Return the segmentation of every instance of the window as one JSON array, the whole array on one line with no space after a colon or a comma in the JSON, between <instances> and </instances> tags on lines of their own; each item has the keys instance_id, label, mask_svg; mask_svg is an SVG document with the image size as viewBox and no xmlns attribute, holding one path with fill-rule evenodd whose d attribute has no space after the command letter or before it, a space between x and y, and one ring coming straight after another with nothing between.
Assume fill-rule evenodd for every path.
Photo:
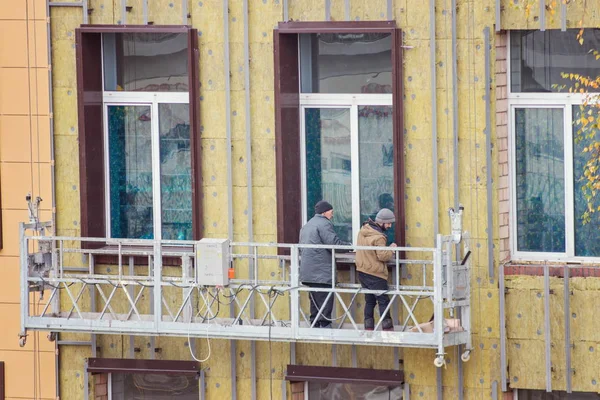
<instances>
[{"instance_id":1,"label":"window","mask_svg":"<svg viewBox=\"0 0 600 400\"><path fill-rule=\"evenodd\" d=\"M329 367L291 364L287 366L286 377L291 383L292 396L312 400L355 399L373 400L382 399L403 399L404 383L404 373L399 370L389 370L366 368Z\"/></svg>"},{"instance_id":2,"label":"window","mask_svg":"<svg viewBox=\"0 0 600 400\"><path fill-rule=\"evenodd\" d=\"M397 386L392 386L372 384L344 383L333 383L307 382L308 400L332 400L345 398L349 398L359 400L399 400L403 398L403 389L401 385Z\"/></svg>"},{"instance_id":3,"label":"window","mask_svg":"<svg viewBox=\"0 0 600 400\"><path fill-rule=\"evenodd\" d=\"M596 393L592 393L578 392L569 393L562 391L554 391L549 393L545 391L539 390L534 390L518 389L516 392L515 399L522 400L600 400L600 394Z\"/></svg>"},{"instance_id":4,"label":"window","mask_svg":"<svg viewBox=\"0 0 600 400\"><path fill-rule=\"evenodd\" d=\"M136 27L128 28L87 26L79 29L77 34L81 201L82 236L176 240L200 239L201 233L200 144L198 134L198 55L196 30L185 27Z\"/></svg>"},{"instance_id":5,"label":"window","mask_svg":"<svg viewBox=\"0 0 600 400\"><path fill-rule=\"evenodd\" d=\"M588 51L600 44L600 30L586 28L582 47L576 37L578 30L570 30L563 32L557 30L537 31L513 31L510 35L510 91L509 98L511 124L512 184L512 240L513 254L518 258L530 258L535 259L600 257L600 236L596 220L585 221L588 202L582 189L585 164L590 156L584 149L591 139L578 133L582 127L576 123L594 110L584 105L584 95L580 93L570 93L568 89L575 83L562 77L560 73L577 73L595 77L600 74L600 64ZM592 128L587 128L587 134L596 133Z\"/></svg>"},{"instance_id":6,"label":"window","mask_svg":"<svg viewBox=\"0 0 600 400\"><path fill-rule=\"evenodd\" d=\"M109 392L108 400L122 400L133 399L156 400L165 400L175 398L182 400L197 400L199 397L199 380L197 376L153 373L111 373L109 376Z\"/></svg>"},{"instance_id":7,"label":"window","mask_svg":"<svg viewBox=\"0 0 600 400\"><path fill-rule=\"evenodd\" d=\"M281 23L275 32L276 118L278 193L278 242L296 242L300 226L314 215L314 205L321 199L329 201L335 209L333 223L338 236L346 241L354 242L361 224L384 207L394 210L399 223L388 231L388 241L402 243L404 238L402 123L401 82L399 33L394 21L372 22Z\"/></svg>"}]
</instances>

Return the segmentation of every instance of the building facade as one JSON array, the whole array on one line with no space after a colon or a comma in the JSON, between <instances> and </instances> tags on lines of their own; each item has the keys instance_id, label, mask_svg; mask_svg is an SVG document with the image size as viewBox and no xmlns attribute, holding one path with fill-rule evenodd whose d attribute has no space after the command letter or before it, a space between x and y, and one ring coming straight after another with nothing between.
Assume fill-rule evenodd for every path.
<instances>
[{"instance_id":1,"label":"building facade","mask_svg":"<svg viewBox=\"0 0 600 400\"><path fill-rule=\"evenodd\" d=\"M580 189L589 135L578 140L581 118L594 112L583 94L568 91L575 83L569 74L597 77L598 22L594 2L433 1L426 3L395 0L299 1L295 0L193 1L182 0L124 1L86 0L82 3L49 2L51 65L51 160L33 154L20 160L26 173L45 163L53 166L48 193L55 193L56 215L48 214L59 237L103 239L72 246L97 251L61 255L60 261L74 273L89 270L93 275L58 290L54 306L69 315L54 327L58 332L58 385L61 398L129 398L137 390L160 399L160 389L183 398L330 398L355 395L373 399L378 390L391 398L550 398L550 391L566 398L597 398L600 388L600 327L593 315L600 305L600 277L596 240L597 220L582 221L588 202ZM205 238L264 243L297 243L299 229L312 214L314 203L323 198L333 203L335 232L344 240L354 243L360 224L384 206L395 210L397 221L387 238L410 249L436 247L436 235L453 232L448 209L463 206L462 228L468 233L469 254L455 255L470 266L469 316L470 347L446 346L442 369L435 366L436 350L417 346L339 344L316 335L308 340L246 340L241 328L225 340L219 333L155 335L149 330L118 332L118 326L88 332L66 328L72 315L95 311L106 315L160 309L173 315L179 306L173 293L153 298L139 282L117 283L116 290L84 279L151 275L153 251L122 240L196 241ZM252 282L286 279L285 268L275 262L255 271L240 260L234 264L235 276ZM8 221L27 218L13 211L27 187L2 193L4 243L18 240ZM420 264L404 264L397 278L406 288L432 281ZM202 298L207 309L221 305L241 314L246 304L198 293L190 312L200 313ZM398 312L396 320L427 320L436 312L429 302ZM3 185L10 179L12 135L2 122ZM163 246L160 263L166 276L180 276L189 265L170 256ZM271 321L276 304L257 298L250 311ZM340 282L352 281L353 266L339 271ZM308 308L308 298L301 298L301 307ZM269 290L267 299L281 295ZM3 106L2 117L13 112Z\"/></svg>"}]
</instances>

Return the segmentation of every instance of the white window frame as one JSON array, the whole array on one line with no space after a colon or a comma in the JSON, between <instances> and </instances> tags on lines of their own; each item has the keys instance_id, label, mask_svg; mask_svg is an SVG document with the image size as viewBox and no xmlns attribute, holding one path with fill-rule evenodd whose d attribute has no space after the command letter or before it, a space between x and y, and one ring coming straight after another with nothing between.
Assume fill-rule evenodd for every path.
<instances>
[{"instance_id":1,"label":"white window frame","mask_svg":"<svg viewBox=\"0 0 600 400\"><path fill-rule=\"evenodd\" d=\"M107 400L112 400L112 373L108 373L107 376Z\"/></svg>"},{"instance_id":2,"label":"white window frame","mask_svg":"<svg viewBox=\"0 0 600 400\"><path fill-rule=\"evenodd\" d=\"M573 106L578 106L583 104L585 100L585 95L578 93L513 93L511 82L511 55L510 30L507 39L507 87L509 127L508 143L509 181L510 215L509 228L511 253L513 260L524 261L549 261L587 263L598 263L600 257L587 257L575 256L575 227L573 164L573 139L574 131L572 122ZM519 251L517 244L516 183L516 139L515 112L516 108L562 108L564 121L564 163L565 185L565 253L533 252Z\"/></svg>"},{"instance_id":3,"label":"white window frame","mask_svg":"<svg viewBox=\"0 0 600 400\"><path fill-rule=\"evenodd\" d=\"M158 107L159 103L178 104L190 104L189 92L158 92L124 91L109 91L105 90L104 34L101 34L101 55L102 63L101 68L103 108L103 120L104 124L103 131L104 138L105 198L105 215L106 237L112 239L110 208L110 171L108 135L108 106L151 106L151 125L152 170L153 204L153 235L155 240L162 240L162 216L160 182L160 163ZM194 134L191 129L190 135Z\"/></svg>"},{"instance_id":4,"label":"white window frame","mask_svg":"<svg viewBox=\"0 0 600 400\"><path fill-rule=\"evenodd\" d=\"M162 240L162 217L160 179L160 163L159 104L189 104L189 92L183 92L179 93L167 92L103 92L103 113L104 127L103 131L104 139L105 195L105 221L107 238L112 238L111 225L110 180L110 170L108 107L113 106L150 106L151 112L151 137L152 159L152 179L153 201L153 235L155 240Z\"/></svg>"},{"instance_id":5,"label":"white window frame","mask_svg":"<svg viewBox=\"0 0 600 400\"><path fill-rule=\"evenodd\" d=\"M360 166L358 120L358 106L393 106L393 94L335 94L305 93L300 95L300 119L301 169L301 191L302 223L304 225L312 215L308 215L307 193L306 160L305 117L305 110L308 108L345 108L350 110L351 150L351 158L352 210L352 243L355 244L360 226Z\"/></svg>"}]
</instances>

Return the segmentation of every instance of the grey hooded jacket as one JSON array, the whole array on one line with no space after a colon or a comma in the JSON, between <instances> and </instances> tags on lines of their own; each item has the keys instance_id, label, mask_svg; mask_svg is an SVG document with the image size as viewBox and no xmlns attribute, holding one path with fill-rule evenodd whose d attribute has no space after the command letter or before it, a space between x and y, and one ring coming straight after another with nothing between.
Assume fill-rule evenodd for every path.
<instances>
[{"instance_id":1,"label":"grey hooded jacket","mask_svg":"<svg viewBox=\"0 0 600 400\"><path fill-rule=\"evenodd\" d=\"M311 283L332 284L332 254L330 249L322 249L304 248L300 250L301 257L300 266L300 282ZM317 214L300 229L300 244L335 245L351 245L341 240L334 231L333 223L323 215Z\"/></svg>"}]
</instances>

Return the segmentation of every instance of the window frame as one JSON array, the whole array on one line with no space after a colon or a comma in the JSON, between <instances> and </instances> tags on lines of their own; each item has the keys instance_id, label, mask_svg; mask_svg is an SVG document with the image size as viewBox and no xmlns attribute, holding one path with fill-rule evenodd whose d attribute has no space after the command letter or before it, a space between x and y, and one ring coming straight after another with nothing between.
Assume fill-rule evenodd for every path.
<instances>
[{"instance_id":1,"label":"window frame","mask_svg":"<svg viewBox=\"0 0 600 400\"><path fill-rule=\"evenodd\" d=\"M110 228L109 195L107 191L108 173L106 161L107 153L106 126L106 103L136 103L140 100L152 97L165 99L164 103L180 103L185 96L190 109L190 135L192 198L192 222L193 240L199 240L203 236L202 215L202 188L199 96L199 50L197 29L184 25L163 26L131 25L126 26L104 25L81 25L76 31L76 59L80 179L80 224L82 237L109 237ZM132 92L104 91L104 72L102 44L102 36L106 33L187 33L188 74L189 90L185 92ZM101 188L94 188L90 181L96 182L101 176L102 182ZM87 243L87 247L103 247L105 243L93 244ZM94 215L102 210L102 216ZM85 122L88 116L91 122ZM93 126L95 121L99 126Z\"/></svg>"},{"instance_id":2,"label":"window frame","mask_svg":"<svg viewBox=\"0 0 600 400\"><path fill-rule=\"evenodd\" d=\"M564 92L549 93L545 92L512 92L512 82L511 35L507 34L507 74L508 124L508 159L510 168L509 177L510 219L510 244L512 259L516 261L546 261L569 262L599 263L600 257L575 256L575 215L574 204L575 188L573 175L574 169L573 136L575 132L573 126L573 106L581 106L585 100L585 94ZM518 225L516 208L517 204L516 197L517 193L516 180L516 137L515 112L516 108L562 108L564 121L564 167L565 191L564 195L565 215L565 252L560 253L519 251L517 231Z\"/></svg>"},{"instance_id":3,"label":"window frame","mask_svg":"<svg viewBox=\"0 0 600 400\"><path fill-rule=\"evenodd\" d=\"M313 215L308 213L306 170L306 158L305 109L310 108L320 109L324 108L345 109L350 110L351 149L350 158L352 167L351 171L352 203L352 234L351 242L356 244L357 235L361 225L360 214L360 158L358 112L358 106L388 106L393 108L393 94L323 94L315 93L313 94L301 94L300 99L300 151L301 173L301 208L302 224L306 223Z\"/></svg>"},{"instance_id":4,"label":"window frame","mask_svg":"<svg viewBox=\"0 0 600 400\"><path fill-rule=\"evenodd\" d=\"M182 93L175 96L164 96L160 93L152 92L138 93L144 95L138 96L130 96L131 92L124 92L125 96L119 96L117 91L117 95L110 96L105 93L103 103L103 118L104 124L103 128L104 142L104 170L106 171L105 184L105 210L106 238L112 238L111 223L110 182L109 176L110 172L109 136L108 127L108 108L111 106L150 106L152 118L151 137L152 161L153 227L153 237L157 239L162 239L162 195L160 183L160 162L159 157L160 147L159 118L159 104L189 104L189 97L188 93Z\"/></svg>"},{"instance_id":5,"label":"window frame","mask_svg":"<svg viewBox=\"0 0 600 400\"><path fill-rule=\"evenodd\" d=\"M302 225L301 183L300 138L300 99L307 94L300 92L300 65L298 35L304 33L390 33L392 37L392 87L394 167L394 203L397 221L395 229L396 244L403 245L405 241L405 191L403 97L402 32L398 27L395 20L389 21L366 21L280 22L273 32L274 44L274 61L276 180L277 216L277 240L281 243L297 243L299 239L299 231ZM329 95L321 94L324 99Z\"/></svg>"}]
</instances>

